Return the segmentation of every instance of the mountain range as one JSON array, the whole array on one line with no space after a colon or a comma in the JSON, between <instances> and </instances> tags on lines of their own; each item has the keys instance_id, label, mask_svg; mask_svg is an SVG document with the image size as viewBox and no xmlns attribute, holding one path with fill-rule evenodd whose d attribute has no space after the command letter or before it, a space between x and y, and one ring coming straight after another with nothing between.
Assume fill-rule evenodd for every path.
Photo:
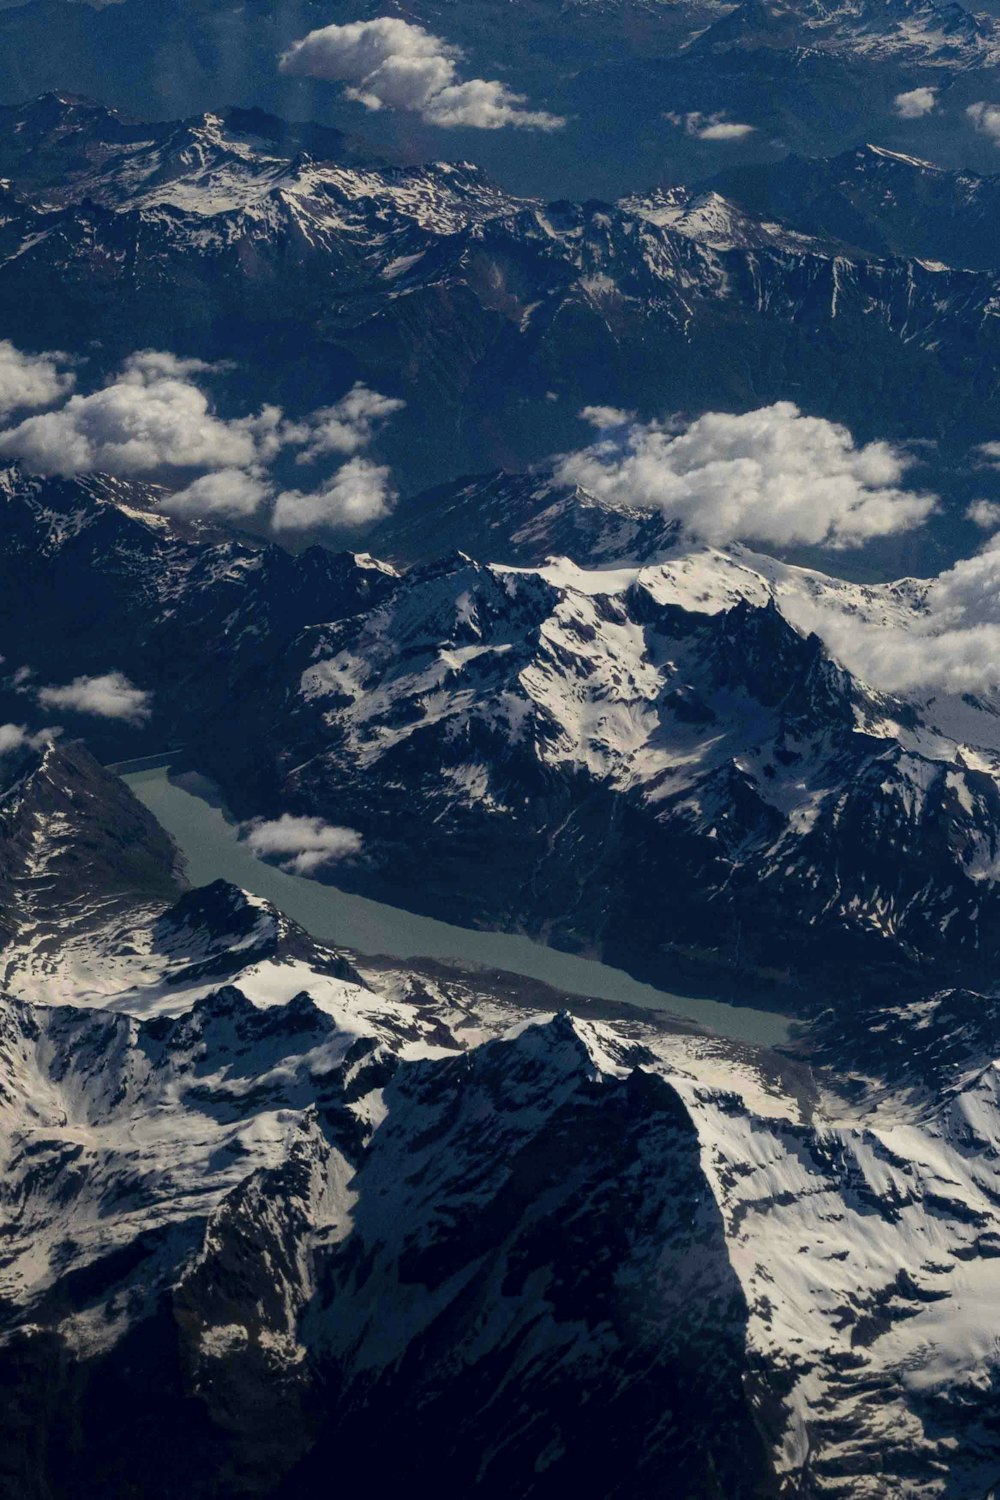
<instances>
[{"instance_id":1,"label":"mountain range","mask_svg":"<svg viewBox=\"0 0 1000 1500\"><path fill-rule=\"evenodd\" d=\"M643 182L706 176L731 162L776 161L790 150L811 155L834 154L867 137L911 154L990 171L996 147L962 118L965 107L990 98L997 45L995 2L971 10L927 0L731 4L726 0L576 0L571 6L538 0L511 8L489 0L443 7L414 0L348 5L342 0L253 0L239 7L208 0L126 0L102 6L82 0L30 0L0 9L0 102L12 104L47 90L70 90L95 96L134 114L164 119L248 104L367 136L377 150L396 160L473 157L514 192L557 197L616 197ZM277 59L293 42L317 28L385 16L420 25L463 53L469 68L503 83L565 121L563 128L542 133L435 127L414 111L366 110L335 83L281 73ZM943 89L935 112L901 116L895 98L920 86ZM745 127L742 133L705 137L698 131L716 117Z\"/></svg>"},{"instance_id":2,"label":"mountain range","mask_svg":"<svg viewBox=\"0 0 1000 1500\"><path fill-rule=\"evenodd\" d=\"M607 1495L656 1494L679 1477L697 1495L851 1494L874 1471L877 1495L985 1494L996 1470L990 1350L996 1338L995 1075L984 996L950 990L867 1016L876 1036L890 1023L898 1052L878 1056L855 1018L828 1025L811 1065L625 1014L602 1022L497 998L485 976L413 973L320 947L270 906L221 883L187 893L173 853L143 808L78 745L30 756L0 800L0 866L18 891L46 889L50 907L30 903L3 946L0 1136L4 1157L1 1365L4 1487L32 1497L127 1493L292 1496L336 1469L346 1484L361 1484L387 1420L400 1441L379 1459L379 1485L403 1483L415 1456L445 1494L562 1493L566 1484L595 1484ZM61 957L51 944L72 908L76 933ZM69 848L89 848L92 872L82 887ZM600 1417L581 1438L578 1410L597 1401Z\"/></svg>"},{"instance_id":3,"label":"mountain range","mask_svg":"<svg viewBox=\"0 0 1000 1500\"><path fill-rule=\"evenodd\" d=\"M0 170L9 177L0 229L0 317L7 335L23 349L64 349L82 359L80 386L108 377L134 347L138 327L147 346L226 365L216 384L223 403L275 401L295 416L334 400L356 379L408 403L381 440L401 484L408 492L500 466L517 468L580 445L585 435L577 414L587 404L612 404L652 419L671 412L738 409L791 397L814 414L846 423L858 437L921 442L931 481L955 493L952 514L973 498L960 461L975 444L995 439L997 272L984 248L949 266L942 257L955 251L954 209L975 187L987 215L991 180L948 174L874 149L858 153L847 167L851 192L819 189L789 165L780 194L752 173L726 186L749 207L694 191L631 195L620 203L544 203L505 194L472 165L363 166L339 138L243 111L142 129L100 106L50 96L0 118ZM890 255L856 222L863 208L819 214L823 190L837 202L880 202L891 177L898 202L879 235L894 239ZM836 182L846 169L836 162L809 169ZM770 194L780 197L781 221L773 219Z\"/></svg>"},{"instance_id":4,"label":"mountain range","mask_svg":"<svg viewBox=\"0 0 1000 1500\"><path fill-rule=\"evenodd\" d=\"M979 13L933 0L469 0L461 6L412 0L0 0L0 1500L282 1500L427 1488L451 1500L978 1500L1000 1496L1000 1009L1000 497L999 0Z\"/></svg>"},{"instance_id":5,"label":"mountain range","mask_svg":"<svg viewBox=\"0 0 1000 1500\"><path fill-rule=\"evenodd\" d=\"M824 995L953 977L982 986L996 963L1000 777L996 700L988 694L875 690L839 663L810 625L844 619L917 632L927 607L927 584L855 585L743 550L694 547L669 530L646 565L608 558L614 543L635 541L622 515L589 567L565 559L532 565L480 564L461 552L401 572L366 556L315 549L293 558L269 543L216 538L201 522L186 530L110 482L24 480L12 469L6 477L0 628L11 648L2 708L37 733L52 721L45 688L112 669L151 697L147 723L109 719L91 740L119 757L166 744L194 746L193 765L214 777L237 816L314 815L361 833L365 859L336 877L384 899L465 923L526 931L643 972L726 975L790 988L785 1004L809 1010L818 997L795 992L806 979ZM56 600L43 634L25 614L30 595ZM563 537L564 501L542 513ZM88 725L86 704L66 721L77 733Z\"/></svg>"}]
</instances>

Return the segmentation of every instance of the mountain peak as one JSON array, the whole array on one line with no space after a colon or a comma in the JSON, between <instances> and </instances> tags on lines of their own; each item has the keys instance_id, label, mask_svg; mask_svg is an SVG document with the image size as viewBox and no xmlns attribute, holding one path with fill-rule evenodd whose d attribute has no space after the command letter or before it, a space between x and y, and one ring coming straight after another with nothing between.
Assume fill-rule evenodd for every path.
<instances>
[{"instance_id":1,"label":"mountain peak","mask_svg":"<svg viewBox=\"0 0 1000 1500\"><path fill-rule=\"evenodd\" d=\"M856 156L867 159L875 158L900 164L900 165L925 171L938 172L943 170L932 162L928 160L880 146L867 141L856 149Z\"/></svg>"}]
</instances>

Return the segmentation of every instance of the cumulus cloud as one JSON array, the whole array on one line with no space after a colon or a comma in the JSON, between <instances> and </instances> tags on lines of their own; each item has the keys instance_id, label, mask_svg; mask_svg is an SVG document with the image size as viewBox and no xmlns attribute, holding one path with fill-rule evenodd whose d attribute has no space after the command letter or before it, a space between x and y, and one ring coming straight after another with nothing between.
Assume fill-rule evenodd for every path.
<instances>
[{"instance_id":1,"label":"cumulus cloud","mask_svg":"<svg viewBox=\"0 0 1000 1500\"><path fill-rule=\"evenodd\" d=\"M590 405L584 407L579 414L581 418L599 431L606 431L626 426L634 419L635 413L611 406L603 405Z\"/></svg>"},{"instance_id":2,"label":"cumulus cloud","mask_svg":"<svg viewBox=\"0 0 1000 1500\"><path fill-rule=\"evenodd\" d=\"M58 729L46 729L33 734L22 724L6 723L0 725L0 757L21 749L40 749L51 743L52 739L59 733Z\"/></svg>"},{"instance_id":3,"label":"cumulus cloud","mask_svg":"<svg viewBox=\"0 0 1000 1500\"><path fill-rule=\"evenodd\" d=\"M361 835L352 829L328 824L318 817L299 816L284 814L276 820L260 820L250 825L245 833L245 841L259 858L278 857L282 868L297 875L307 875L324 866L357 856L362 846Z\"/></svg>"},{"instance_id":4,"label":"cumulus cloud","mask_svg":"<svg viewBox=\"0 0 1000 1500\"><path fill-rule=\"evenodd\" d=\"M17 373L22 399L29 388L38 401L64 399L55 409L29 416L0 433L0 455L16 459L31 473L66 476L101 470L124 477L147 476L178 487L160 502L163 510L176 516L238 519L253 516L270 504L278 487L269 474L282 451L297 450L297 464L341 463L341 468L311 491L287 490L278 497L272 519L278 530L361 525L386 515L396 499L389 470L359 456L374 441L385 422L406 405L358 382L337 402L292 421L275 405L266 405L255 414L225 420L216 414L200 380L222 367L152 349L133 354L101 388L89 394L70 394L71 377L59 374L59 354L28 356L0 343L0 416L6 371Z\"/></svg>"},{"instance_id":5,"label":"cumulus cloud","mask_svg":"<svg viewBox=\"0 0 1000 1500\"><path fill-rule=\"evenodd\" d=\"M99 469L128 477L179 469L250 467L257 459L259 442L266 442L272 429L266 413L261 417L224 422L212 413L207 395L191 377L211 368L200 361L183 360L159 351L146 351L130 357L115 380L90 395L75 394L56 410L30 416L0 436L0 454L19 459L33 473L65 476Z\"/></svg>"},{"instance_id":6,"label":"cumulus cloud","mask_svg":"<svg viewBox=\"0 0 1000 1500\"><path fill-rule=\"evenodd\" d=\"M414 112L427 123L443 127L557 129L565 123L560 117L527 108L527 99L498 81L457 79L461 51L418 25L391 16L316 29L294 43L280 58L279 69L285 74L317 78L347 84L346 94L372 111L385 108Z\"/></svg>"},{"instance_id":7,"label":"cumulus cloud","mask_svg":"<svg viewBox=\"0 0 1000 1500\"><path fill-rule=\"evenodd\" d=\"M0 418L20 409L34 409L52 405L68 393L74 384L74 376L59 367L66 363L68 357L58 352L32 354L19 351L9 340L0 340Z\"/></svg>"},{"instance_id":8,"label":"cumulus cloud","mask_svg":"<svg viewBox=\"0 0 1000 1500\"><path fill-rule=\"evenodd\" d=\"M995 145L1000 145L1000 105L980 101L967 107L966 115L976 130L990 138Z\"/></svg>"},{"instance_id":9,"label":"cumulus cloud","mask_svg":"<svg viewBox=\"0 0 1000 1500\"><path fill-rule=\"evenodd\" d=\"M684 130L687 135L703 140L721 142L743 139L757 130L753 125L731 121L721 112L708 115L697 111L684 114L668 111L664 117L672 124Z\"/></svg>"},{"instance_id":10,"label":"cumulus cloud","mask_svg":"<svg viewBox=\"0 0 1000 1500\"><path fill-rule=\"evenodd\" d=\"M347 456L355 454L370 444L382 424L405 407L405 401L389 397L372 390L358 381L343 398L332 406L317 410L301 423L288 429L288 440L303 445L296 461L301 464L314 462L319 458L330 455Z\"/></svg>"},{"instance_id":11,"label":"cumulus cloud","mask_svg":"<svg viewBox=\"0 0 1000 1500\"><path fill-rule=\"evenodd\" d=\"M921 118L931 113L935 109L937 98L937 90L933 87L919 87L912 90L899 93L894 97L894 111L899 118L910 120Z\"/></svg>"},{"instance_id":12,"label":"cumulus cloud","mask_svg":"<svg viewBox=\"0 0 1000 1500\"><path fill-rule=\"evenodd\" d=\"M914 607L885 619L869 620L835 595L808 598L796 592L782 597L782 609L800 630L816 632L836 660L873 687L888 693L925 699L939 693L983 693L1000 687L1000 538L991 538L980 551L926 582L916 593Z\"/></svg>"},{"instance_id":13,"label":"cumulus cloud","mask_svg":"<svg viewBox=\"0 0 1000 1500\"><path fill-rule=\"evenodd\" d=\"M40 688L37 695L39 702L46 707L106 718L122 720L136 724L142 723L149 719L151 695L135 687L124 674L117 670L102 675L77 677L71 683L61 686L49 686Z\"/></svg>"},{"instance_id":14,"label":"cumulus cloud","mask_svg":"<svg viewBox=\"0 0 1000 1500\"><path fill-rule=\"evenodd\" d=\"M997 663L1000 644L1000 626L984 624L955 629L932 629L927 621L922 627L878 626L801 602L788 612L797 627L817 633L833 656L853 674L880 691L899 696L925 698L942 691L953 693L980 692L995 687L1000 679Z\"/></svg>"},{"instance_id":15,"label":"cumulus cloud","mask_svg":"<svg viewBox=\"0 0 1000 1500\"><path fill-rule=\"evenodd\" d=\"M307 530L319 527L356 527L377 521L389 514L396 499L389 468L360 457L351 459L340 468L327 485L313 492L294 490L282 492L276 500L271 523L276 530Z\"/></svg>"},{"instance_id":16,"label":"cumulus cloud","mask_svg":"<svg viewBox=\"0 0 1000 1500\"><path fill-rule=\"evenodd\" d=\"M555 473L561 482L580 486L609 501L661 509L667 517L680 521L688 531L714 544L741 539L780 545L819 544L837 548L860 546L871 538L906 531L922 523L935 507L935 497L899 488L911 460L884 442L857 446L846 428L823 419L803 415L791 402L781 402L741 415L707 413L681 432L660 424L633 424L621 438L603 439L560 462Z\"/></svg>"},{"instance_id":17,"label":"cumulus cloud","mask_svg":"<svg viewBox=\"0 0 1000 1500\"><path fill-rule=\"evenodd\" d=\"M981 499L970 503L965 512L965 517L984 530L995 530L1000 527L1000 502Z\"/></svg>"},{"instance_id":18,"label":"cumulus cloud","mask_svg":"<svg viewBox=\"0 0 1000 1500\"><path fill-rule=\"evenodd\" d=\"M186 487L167 496L161 501L161 508L168 513L181 517L194 517L232 519L251 516L257 512L272 493L272 488L259 473L233 468L226 468L202 475Z\"/></svg>"},{"instance_id":19,"label":"cumulus cloud","mask_svg":"<svg viewBox=\"0 0 1000 1500\"><path fill-rule=\"evenodd\" d=\"M123 371L128 375L141 380L153 380L161 378L174 378L185 379L197 374L215 373L230 367L223 362L208 362L196 357L178 356L169 351L146 349L132 353L124 362Z\"/></svg>"}]
</instances>

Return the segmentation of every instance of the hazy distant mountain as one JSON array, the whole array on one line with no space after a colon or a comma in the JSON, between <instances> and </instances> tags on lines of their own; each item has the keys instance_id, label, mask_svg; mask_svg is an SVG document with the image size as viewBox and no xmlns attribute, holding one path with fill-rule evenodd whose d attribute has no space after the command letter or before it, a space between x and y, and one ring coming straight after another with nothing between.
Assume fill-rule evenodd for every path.
<instances>
[{"instance_id":1,"label":"hazy distant mountain","mask_svg":"<svg viewBox=\"0 0 1000 1500\"><path fill-rule=\"evenodd\" d=\"M981 269L995 269L1000 259L995 229L1000 208L1000 176L942 170L932 163L866 144L832 159L790 157L770 166L736 168L718 175L712 185L756 217L774 216L784 227L877 256L906 256Z\"/></svg>"},{"instance_id":2,"label":"hazy distant mountain","mask_svg":"<svg viewBox=\"0 0 1000 1500\"><path fill-rule=\"evenodd\" d=\"M394 159L472 158L512 190L550 197L614 198L645 182L691 180L736 161L773 161L791 151L829 155L870 137L918 155L940 156L951 166L990 170L994 147L960 118L963 106L989 98L996 57L995 19L928 0L894 0L894 4L730 4L725 0L578 0L570 5L542 0L511 7L488 0L432 7L418 0L386 6L300 0L232 5L213 0L127 0L103 6L57 0L32 0L0 12L0 101L11 103L51 89L86 93L148 118L166 119L239 105L364 133ZM291 42L316 27L388 13L417 23L464 51L470 72L495 79L566 119L565 128L544 134L512 130L441 129L422 122L414 112L366 111L334 84L279 75L277 57ZM923 84L947 89L940 120L899 118L895 96ZM754 128L743 136L704 137L685 118L719 116Z\"/></svg>"}]
</instances>

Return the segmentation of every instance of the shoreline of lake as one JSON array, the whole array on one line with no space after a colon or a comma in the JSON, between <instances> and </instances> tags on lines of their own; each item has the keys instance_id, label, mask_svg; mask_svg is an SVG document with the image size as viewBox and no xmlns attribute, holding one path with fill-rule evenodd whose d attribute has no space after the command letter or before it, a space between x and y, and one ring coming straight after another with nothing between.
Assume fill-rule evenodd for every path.
<instances>
[{"instance_id":1,"label":"shoreline of lake","mask_svg":"<svg viewBox=\"0 0 1000 1500\"><path fill-rule=\"evenodd\" d=\"M780 1013L662 991L600 961L561 951L519 934L459 927L284 871L257 858L243 842L219 805L171 779L167 758L146 757L151 764L132 770L138 763L123 763L123 780L174 840L184 856L193 885L203 885L222 878L268 900L319 941L368 956L408 960L426 959L508 972L584 998L628 1005L699 1025L714 1034L760 1046L775 1046L790 1040L792 1019Z\"/></svg>"}]
</instances>

